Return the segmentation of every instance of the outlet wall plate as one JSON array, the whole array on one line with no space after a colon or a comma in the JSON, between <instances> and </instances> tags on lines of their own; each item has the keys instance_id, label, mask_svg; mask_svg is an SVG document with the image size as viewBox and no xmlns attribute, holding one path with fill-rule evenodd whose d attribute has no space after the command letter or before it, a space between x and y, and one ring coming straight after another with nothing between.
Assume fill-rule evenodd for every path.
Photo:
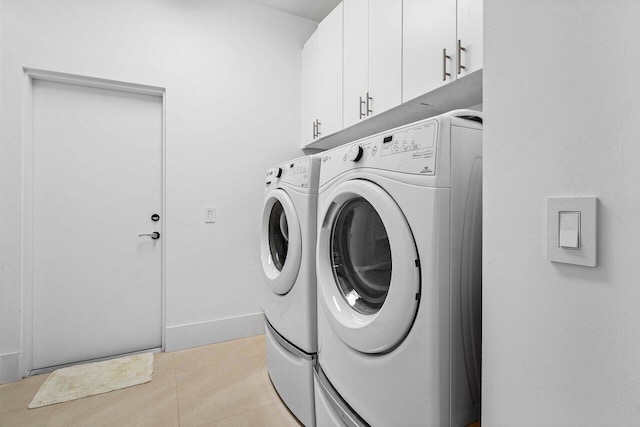
<instances>
[{"instance_id":1,"label":"outlet wall plate","mask_svg":"<svg viewBox=\"0 0 640 427\"><path fill-rule=\"evenodd\" d=\"M547 259L550 261L592 267L597 267L597 206L598 202L597 197L548 197L547 202ZM560 243L560 212L565 213L579 212L579 248L562 247Z\"/></svg>"}]
</instances>

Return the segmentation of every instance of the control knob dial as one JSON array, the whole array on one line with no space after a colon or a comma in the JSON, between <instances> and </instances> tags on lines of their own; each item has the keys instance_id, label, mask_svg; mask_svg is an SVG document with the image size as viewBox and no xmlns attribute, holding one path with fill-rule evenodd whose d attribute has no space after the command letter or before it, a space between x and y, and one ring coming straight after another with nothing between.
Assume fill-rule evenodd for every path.
<instances>
[{"instance_id":1,"label":"control knob dial","mask_svg":"<svg viewBox=\"0 0 640 427\"><path fill-rule=\"evenodd\" d=\"M348 160L355 162L358 162L361 158L363 154L363 150L362 146L358 145L354 145L349 149L348 153L348 157L347 155Z\"/></svg>"}]
</instances>

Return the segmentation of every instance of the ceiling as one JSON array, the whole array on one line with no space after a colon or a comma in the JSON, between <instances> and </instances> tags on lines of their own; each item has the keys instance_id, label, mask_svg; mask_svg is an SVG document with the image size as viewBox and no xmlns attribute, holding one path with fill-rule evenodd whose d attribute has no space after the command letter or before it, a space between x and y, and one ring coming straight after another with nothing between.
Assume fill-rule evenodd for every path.
<instances>
[{"instance_id":1,"label":"ceiling","mask_svg":"<svg viewBox=\"0 0 640 427\"><path fill-rule=\"evenodd\" d=\"M318 22L325 18L328 14L342 0L251 0L251 1L288 13L306 18Z\"/></svg>"}]
</instances>

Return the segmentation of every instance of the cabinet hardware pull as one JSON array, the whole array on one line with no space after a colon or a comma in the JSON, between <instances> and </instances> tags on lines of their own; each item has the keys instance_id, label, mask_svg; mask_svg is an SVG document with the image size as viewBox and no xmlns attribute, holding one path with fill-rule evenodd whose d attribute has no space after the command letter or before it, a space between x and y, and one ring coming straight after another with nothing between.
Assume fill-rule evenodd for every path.
<instances>
[{"instance_id":1,"label":"cabinet hardware pull","mask_svg":"<svg viewBox=\"0 0 640 427\"><path fill-rule=\"evenodd\" d=\"M447 55L446 48L444 48L443 51L443 59L442 57L443 63L443 76L442 80L445 81L446 81L447 77L449 77L452 75L451 74L447 72L447 68L446 63L447 59L451 59L451 56Z\"/></svg>"},{"instance_id":2,"label":"cabinet hardware pull","mask_svg":"<svg viewBox=\"0 0 640 427\"><path fill-rule=\"evenodd\" d=\"M365 103L365 102L360 95L359 100L359 118L361 119L365 117L365 115L363 112L363 106Z\"/></svg>"},{"instance_id":3,"label":"cabinet hardware pull","mask_svg":"<svg viewBox=\"0 0 640 427\"><path fill-rule=\"evenodd\" d=\"M370 96L368 91L366 94L366 115L368 116L373 112L371 107L373 98L371 97ZM371 104L370 102L371 100Z\"/></svg>"},{"instance_id":4,"label":"cabinet hardware pull","mask_svg":"<svg viewBox=\"0 0 640 427\"><path fill-rule=\"evenodd\" d=\"M317 135L316 124L315 120L312 125L313 125L313 138L311 139L316 139Z\"/></svg>"},{"instance_id":5,"label":"cabinet hardware pull","mask_svg":"<svg viewBox=\"0 0 640 427\"><path fill-rule=\"evenodd\" d=\"M316 121L316 136L318 139L321 135L320 129L321 123L317 118Z\"/></svg>"},{"instance_id":6,"label":"cabinet hardware pull","mask_svg":"<svg viewBox=\"0 0 640 427\"><path fill-rule=\"evenodd\" d=\"M151 237L151 239L156 240L160 238L160 233L156 231L154 231L154 232L146 234L139 234L138 237L144 237L142 236Z\"/></svg>"},{"instance_id":7,"label":"cabinet hardware pull","mask_svg":"<svg viewBox=\"0 0 640 427\"><path fill-rule=\"evenodd\" d=\"M461 40L457 40L457 74L461 74L461 70L466 68L461 63L461 51L466 51L466 48L462 47L461 42Z\"/></svg>"}]
</instances>

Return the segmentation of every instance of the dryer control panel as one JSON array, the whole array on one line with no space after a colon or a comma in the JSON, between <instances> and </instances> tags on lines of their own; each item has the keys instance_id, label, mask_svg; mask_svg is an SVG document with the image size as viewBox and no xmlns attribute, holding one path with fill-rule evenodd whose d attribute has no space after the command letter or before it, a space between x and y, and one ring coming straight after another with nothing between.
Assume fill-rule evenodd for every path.
<instances>
[{"instance_id":1,"label":"dryer control panel","mask_svg":"<svg viewBox=\"0 0 640 427\"><path fill-rule=\"evenodd\" d=\"M439 122L435 120L429 120L415 124L363 139L356 142L339 147L322 154L321 181L323 176L336 176L345 171L356 168L365 167L426 176L434 176L436 172L436 159L437 141L439 133Z\"/></svg>"},{"instance_id":2,"label":"dryer control panel","mask_svg":"<svg viewBox=\"0 0 640 427\"><path fill-rule=\"evenodd\" d=\"M411 159L422 158L434 158L435 148L435 141L437 129L437 122L429 122L414 128L410 128L382 138L380 157L395 155L399 155L411 152Z\"/></svg>"},{"instance_id":3,"label":"dryer control panel","mask_svg":"<svg viewBox=\"0 0 640 427\"><path fill-rule=\"evenodd\" d=\"M311 179L312 157L308 156L302 158L293 160L290 162L282 164L268 170L266 174L266 189L277 183L287 183L302 188L309 188L311 184Z\"/></svg>"}]
</instances>

